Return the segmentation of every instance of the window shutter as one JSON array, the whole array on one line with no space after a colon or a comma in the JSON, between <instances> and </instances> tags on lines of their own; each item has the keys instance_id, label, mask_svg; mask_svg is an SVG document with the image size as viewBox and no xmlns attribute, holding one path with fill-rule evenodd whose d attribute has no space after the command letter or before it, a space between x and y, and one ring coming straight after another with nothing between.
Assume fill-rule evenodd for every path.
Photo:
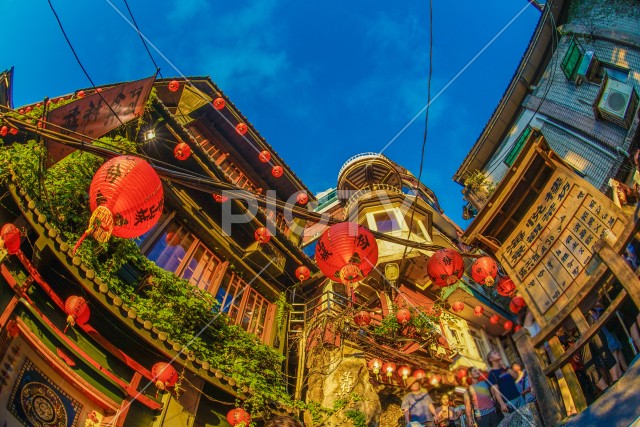
<instances>
[{"instance_id":1,"label":"window shutter","mask_svg":"<svg viewBox=\"0 0 640 427\"><path fill-rule=\"evenodd\" d=\"M561 68L564 74L569 81L574 81L575 75L584 55L584 51L580 45L576 42L575 38L572 38L567 51L563 59L561 64Z\"/></svg>"},{"instance_id":2,"label":"window shutter","mask_svg":"<svg viewBox=\"0 0 640 427\"><path fill-rule=\"evenodd\" d=\"M504 161L508 166L512 166L523 147L530 135L532 131L531 127L527 126L523 132L519 136L514 145L506 157Z\"/></svg>"}]
</instances>

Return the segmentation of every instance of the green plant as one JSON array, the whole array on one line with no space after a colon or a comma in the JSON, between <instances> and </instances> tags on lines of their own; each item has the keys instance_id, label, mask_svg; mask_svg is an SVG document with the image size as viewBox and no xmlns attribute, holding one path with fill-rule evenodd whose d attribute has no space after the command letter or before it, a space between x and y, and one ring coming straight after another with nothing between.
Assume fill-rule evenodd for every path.
<instances>
[{"instance_id":1,"label":"green plant","mask_svg":"<svg viewBox=\"0 0 640 427\"><path fill-rule=\"evenodd\" d=\"M277 330L280 334L284 329L289 314L292 310L292 306L287 300L286 292L281 292L276 300L276 306L277 310L276 315L276 320Z\"/></svg>"},{"instance_id":2,"label":"green plant","mask_svg":"<svg viewBox=\"0 0 640 427\"><path fill-rule=\"evenodd\" d=\"M485 173L479 170L475 170L465 178L464 183L465 187L472 191L477 192L485 192L490 195L494 192L496 187L495 184L490 181L485 174Z\"/></svg>"}]
</instances>

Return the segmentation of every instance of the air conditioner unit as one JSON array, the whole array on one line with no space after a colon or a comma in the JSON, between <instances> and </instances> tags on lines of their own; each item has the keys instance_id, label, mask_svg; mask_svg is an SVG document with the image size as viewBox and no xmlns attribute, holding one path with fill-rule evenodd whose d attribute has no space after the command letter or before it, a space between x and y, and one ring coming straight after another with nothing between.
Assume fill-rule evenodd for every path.
<instances>
[{"instance_id":1,"label":"air conditioner unit","mask_svg":"<svg viewBox=\"0 0 640 427\"><path fill-rule=\"evenodd\" d=\"M608 78L603 81L604 88L601 92L601 97L597 104L597 108L599 113L603 119L610 121L628 129L632 121L634 112L638 102L638 97L635 92L634 87L619 81Z\"/></svg>"}]
</instances>

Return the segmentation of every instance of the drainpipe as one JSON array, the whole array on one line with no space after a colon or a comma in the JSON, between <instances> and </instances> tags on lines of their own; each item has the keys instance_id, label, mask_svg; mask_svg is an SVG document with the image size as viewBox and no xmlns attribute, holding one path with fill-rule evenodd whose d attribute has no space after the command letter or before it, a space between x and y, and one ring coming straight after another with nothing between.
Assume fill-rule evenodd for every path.
<instances>
[{"instance_id":1,"label":"drainpipe","mask_svg":"<svg viewBox=\"0 0 640 427\"><path fill-rule=\"evenodd\" d=\"M561 130L579 139L584 142L591 147L614 160L617 159L617 155L607 150L581 135L559 124L542 117L536 117L536 119L548 124ZM619 153L624 153L624 149L617 147L614 149Z\"/></svg>"}]
</instances>

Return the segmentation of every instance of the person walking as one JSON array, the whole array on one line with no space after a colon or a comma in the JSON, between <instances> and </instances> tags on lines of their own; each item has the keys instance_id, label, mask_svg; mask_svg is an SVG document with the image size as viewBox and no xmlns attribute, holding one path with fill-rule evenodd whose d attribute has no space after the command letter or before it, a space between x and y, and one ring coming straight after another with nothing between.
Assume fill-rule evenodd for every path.
<instances>
[{"instance_id":1,"label":"person walking","mask_svg":"<svg viewBox=\"0 0 640 427\"><path fill-rule=\"evenodd\" d=\"M436 411L432 400L427 391L423 391L419 380L414 377L408 377L406 388L410 390L402 399L401 408L403 411L407 427L415 427L416 425L426 427L435 427L434 419L436 415Z\"/></svg>"},{"instance_id":2,"label":"person walking","mask_svg":"<svg viewBox=\"0 0 640 427\"><path fill-rule=\"evenodd\" d=\"M490 386L486 380L486 376L480 373L476 367L470 369L469 374L471 381L469 389L471 400L474 410L475 422L478 427L496 427L502 419L497 412L495 404L491 394Z\"/></svg>"},{"instance_id":3,"label":"person walking","mask_svg":"<svg viewBox=\"0 0 640 427\"><path fill-rule=\"evenodd\" d=\"M491 369L488 376L488 381L491 385L491 390L495 400L499 403L500 408L503 413L511 412L525 405L525 400L521 395L516 384L515 379L518 375L511 369L506 367L499 352L495 350L491 350L487 356L488 365Z\"/></svg>"},{"instance_id":4,"label":"person walking","mask_svg":"<svg viewBox=\"0 0 640 427\"><path fill-rule=\"evenodd\" d=\"M512 368L517 375L516 382L518 389L525 400L525 404L537 401L532 391L530 380L526 371L522 367L519 363L513 363Z\"/></svg>"}]
</instances>

